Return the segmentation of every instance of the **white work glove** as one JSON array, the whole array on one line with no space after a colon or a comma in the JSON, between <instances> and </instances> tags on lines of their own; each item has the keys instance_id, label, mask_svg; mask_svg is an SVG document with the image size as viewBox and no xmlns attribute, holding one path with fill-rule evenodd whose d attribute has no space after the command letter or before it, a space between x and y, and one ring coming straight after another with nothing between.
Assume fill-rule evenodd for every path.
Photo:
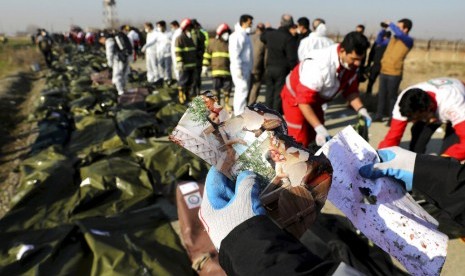
<instances>
[{"instance_id":1,"label":"white work glove","mask_svg":"<svg viewBox=\"0 0 465 276\"><path fill-rule=\"evenodd\" d=\"M262 206L259 199L259 186L256 174L250 171L244 171L239 174L235 183L230 180L224 175L212 166L207 176L203 200L199 212L199 217L217 250L219 250L222 240L237 226L243 222L257 215L265 215L266 211Z\"/></svg>"},{"instance_id":2,"label":"white work glove","mask_svg":"<svg viewBox=\"0 0 465 276\"><path fill-rule=\"evenodd\" d=\"M316 135L315 141L317 145L318 146L322 146L328 141L332 138L331 137L327 130L323 125L320 125L314 128Z\"/></svg>"},{"instance_id":3,"label":"white work glove","mask_svg":"<svg viewBox=\"0 0 465 276\"><path fill-rule=\"evenodd\" d=\"M364 165L359 170L359 174L366 178L375 179L380 177L389 176L401 181L404 182L407 192L412 190L414 168L416 157L416 153L403 149L397 146L378 150L378 153L381 159L380 163Z\"/></svg>"},{"instance_id":4,"label":"white work glove","mask_svg":"<svg viewBox=\"0 0 465 276\"><path fill-rule=\"evenodd\" d=\"M367 127L369 128L371 126L372 120L372 119L367 110L365 107L363 107L358 110L358 114L362 116L365 119Z\"/></svg>"},{"instance_id":5,"label":"white work glove","mask_svg":"<svg viewBox=\"0 0 465 276\"><path fill-rule=\"evenodd\" d=\"M201 75L204 77L208 77L208 68L207 66L203 66L202 69Z\"/></svg>"},{"instance_id":6,"label":"white work glove","mask_svg":"<svg viewBox=\"0 0 465 276\"><path fill-rule=\"evenodd\" d=\"M184 66L183 62L177 62L176 65L176 70L181 71L182 71Z\"/></svg>"}]
</instances>

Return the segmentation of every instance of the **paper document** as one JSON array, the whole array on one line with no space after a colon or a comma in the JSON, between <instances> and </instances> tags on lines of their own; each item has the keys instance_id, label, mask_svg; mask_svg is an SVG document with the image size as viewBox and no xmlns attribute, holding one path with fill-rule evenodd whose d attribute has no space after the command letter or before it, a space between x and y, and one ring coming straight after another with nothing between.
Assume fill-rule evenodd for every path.
<instances>
[{"instance_id":1,"label":"paper document","mask_svg":"<svg viewBox=\"0 0 465 276\"><path fill-rule=\"evenodd\" d=\"M349 126L348 126L329 141L318 151L316 155L323 153L329 158L333 167L333 174L332 185L328 195L328 200L341 210L358 229L373 242L400 262L412 275L439 275L444 264L447 252L448 237L437 230L438 222L432 217L420 206L413 199L396 180L386 177L372 180L361 177L358 172L360 167L375 161L379 162L379 158L375 150Z\"/></svg>"}]
</instances>

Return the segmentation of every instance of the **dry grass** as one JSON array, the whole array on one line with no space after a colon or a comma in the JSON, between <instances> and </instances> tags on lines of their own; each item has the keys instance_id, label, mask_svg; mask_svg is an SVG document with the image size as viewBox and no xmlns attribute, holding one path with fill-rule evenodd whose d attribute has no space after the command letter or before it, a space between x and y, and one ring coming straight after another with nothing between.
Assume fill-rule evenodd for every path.
<instances>
[{"instance_id":1,"label":"dry grass","mask_svg":"<svg viewBox=\"0 0 465 276\"><path fill-rule=\"evenodd\" d=\"M400 91L411 85L428 80L432 78L441 77L453 77L465 81L465 51L435 50L427 51L423 49L419 49L414 47L408 55L405 61L403 79L400 86ZM363 93L365 91L367 82L360 84L360 89ZM378 88L378 83L375 83L373 88L375 95Z\"/></svg>"},{"instance_id":2,"label":"dry grass","mask_svg":"<svg viewBox=\"0 0 465 276\"><path fill-rule=\"evenodd\" d=\"M13 74L20 71L30 71L31 64L36 63L40 63L43 59L41 55L36 46L32 45L29 38L24 37L22 38L10 38L6 44L0 44L0 78Z\"/></svg>"}]
</instances>

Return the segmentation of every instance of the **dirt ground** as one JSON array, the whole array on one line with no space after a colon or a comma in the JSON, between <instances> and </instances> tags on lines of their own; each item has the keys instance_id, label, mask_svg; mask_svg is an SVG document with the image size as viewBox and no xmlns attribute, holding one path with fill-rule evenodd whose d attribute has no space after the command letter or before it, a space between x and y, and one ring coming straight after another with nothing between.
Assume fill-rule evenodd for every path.
<instances>
[{"instance_id":1,"label":"dirt ground","mask_svg":"<svg viewBox=\"0 0 465 276\"><path fill-rule=\"evenodd\" d=\"M33 122L28 121L28 116L34 112L34 107L44 81L38 78L38 74L26 72L21 72L9 76L0 80L0 145L1 149L0 154L0 217L2 217L9 208L9 203L16 190L19 180L17 170L22 158L28 153L29 147L34 141L37 134L35 129L37 125Z\"/></svg>"},{"instance_id":2,"label":"dirt ground","mask_svg":"<svg viewBox=\"0 0 465 276\"><path fill-rule=\"evenodd\" d=\"M40 96L40 92L44 85L44 79L40 77L40 73L21 72L13 73L7 77L0 79L0 219L7 210L11 198L15 193L19 181L17 172L18 166L27 153L30 145L37 136L35 123L27 120L28 116L34 112L34 107ZM459 78L465 81L465 53L452 53L434 52L430 53L414 49L409 55L406 61L404 77L401 85L401 89L418 82L424 81L433 77L447 76ZM327 125L329 132L333 135L349 124L355 124L355 113L346 108L346 104L339 100L329 106L327 113ZM459 269L465 258L465 244L458 239L450 240L447 260L441 275L461 275ZM370 132L370 143L375 149L388 130L384 123L373 123ZM370 112L375 112L377 84L374 85L374 96L367 97L362 93L363 99ZM441 133L436 133L428 147L428 152L434 152L438 150ZM325 212L341 214L335 207L328 203L324 208ZM133 67L145 70L145 61L139 60ZM410 140L409 133L405 133L403 140L403 146ZM205 81L203 89L211 89L211 81ZM366 82L360 85L361 92L365 90ZM259 100L263 100L264 87L263 86Z\"/></svg>"}]
</instances>

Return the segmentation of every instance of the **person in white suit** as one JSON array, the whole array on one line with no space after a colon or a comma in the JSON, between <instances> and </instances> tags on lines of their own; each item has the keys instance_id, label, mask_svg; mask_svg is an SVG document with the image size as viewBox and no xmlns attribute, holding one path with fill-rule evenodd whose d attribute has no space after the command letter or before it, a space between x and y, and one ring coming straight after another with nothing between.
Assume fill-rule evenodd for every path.
<instances>
[{"instance_id":1,"label":"person in white suit","mask_svg":"<svg viewBox=\"0 0 465 276\"><path fill-rule=\"evenodd\" d=\"M250 79L253 63L253 50L251 41L249 35L253 21L253 16L246 14L240 16L239 22L235 26L235 31L230 35L229 42L230 68L233 82L235 87L233 103L234 115L242 114L246 106L248 93L250 85Z\"/></svg>"},{"instance_id":2,"label":"person in white suit","mask_svg":"<svg viewBox=\"0 0 465 276\"><path fill-rule=\"evenodd\" d=\"M317 18L313 22L314 31L307 37L301 40L298 50L298 55L299 61L301 61L308 57L308 56L313 50L325 48L335 43L334 41L327 37L327 30L324 19Z\"/></svg>"},{"instance_id":3,"label":"person in white suit","mask_svg":"<svg viewBox=\"0 0 465 276\"><path fill-rule=\"evenodd\" d=\"M141 50L146 56L147 82L153 83L157 82L161 77L161 73L160 73L158 64L159 62L157 54L157 44L160 39L158 32L154 30L152 23L148 22L144 24L145 31L147 34L146 40L146 44L142 48Z\"/></svg>"}]
</instances>

